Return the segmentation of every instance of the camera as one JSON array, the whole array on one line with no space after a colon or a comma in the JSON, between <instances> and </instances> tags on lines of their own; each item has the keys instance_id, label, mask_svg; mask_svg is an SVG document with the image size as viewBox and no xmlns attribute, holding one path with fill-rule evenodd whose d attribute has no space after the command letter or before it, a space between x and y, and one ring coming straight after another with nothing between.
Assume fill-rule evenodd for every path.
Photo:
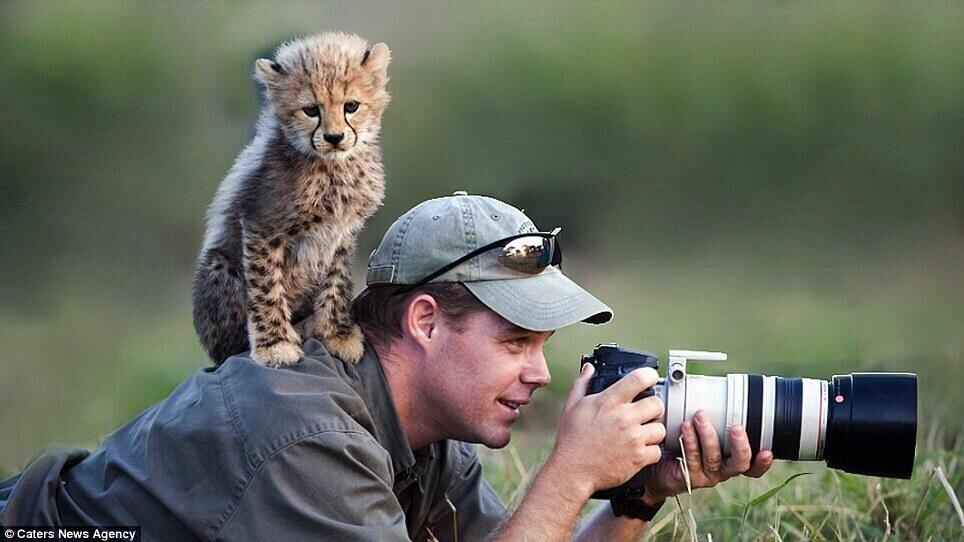
<instances>
[{"instance_id":1,"label":"camera","mask_svg":"<svg viewBox=\"0 0 964 542\"><path fill-rule=\"evenodd\" d=\"M680 424L702 409L707 412L720 439L724 456L729 456L728 429L737 424L746 428L754 458L760 450L771 450L776 459L823 461L830 467L852 473L904 479L910 478L914 463L917 427L917 375L910 373L855 373L833 376L831 380L769 376L757 374L728 374L724 377L687 374L687 362L721 362L727 359L726 353L670 349L667 375L651 388L638 394L634 400L653 395L660 397L666 408L662 419L667 435L662 446L667 453L680 456ZM635 369L646 367L658 369L658 359L651 353L628 350L616 344L599 344L580 364L590 363L596 368L587 393L601 392ZM621 486L595 493L594 498L624 498L642 495L642 471Z\"/></svg>"}]
</instances>

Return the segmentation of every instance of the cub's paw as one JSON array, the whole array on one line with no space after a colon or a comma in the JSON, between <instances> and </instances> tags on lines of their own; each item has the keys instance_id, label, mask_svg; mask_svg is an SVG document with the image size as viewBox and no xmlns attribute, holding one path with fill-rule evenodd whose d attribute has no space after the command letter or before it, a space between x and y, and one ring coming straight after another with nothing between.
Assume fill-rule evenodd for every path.
<instances>
[{"instance_id":1,"label":"cub's paw","mask_svg":"<svg viewBox=\"0 0 964 542\"><path fill-rule=\"evenodd\" d=\"M302 349L296 344L282 341L267 347L260 347L255 349L252 353L252 358L257 362L268 367L276 368L296 363L302 357L303 353Z\"/></svg>"},{"instance_id":2,"label":"cub's paw","mask_svg":"<svg viewBox=\"0 0 964 542\"><path fill-rule=\"evenodd\" d=\"M348 363L355 364L359 362L364 355L363 336L362 332L358 324L353 324L348 333L329 336L322 340L330 353Z\"/></svg>"}]
</instances>

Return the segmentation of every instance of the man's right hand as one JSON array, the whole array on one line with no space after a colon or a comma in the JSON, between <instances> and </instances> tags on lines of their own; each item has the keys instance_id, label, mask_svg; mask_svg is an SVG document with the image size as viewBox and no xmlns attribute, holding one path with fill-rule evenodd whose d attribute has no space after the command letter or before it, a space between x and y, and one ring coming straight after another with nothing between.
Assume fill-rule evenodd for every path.
<instances>
[{"instance_id":1,"label":"man's right hand","mask_svg":"<svg viewBox=\"0 0 964 542\"><path fill-rule=\"evenodd\" d=\"M653 420L662 418L664 407L662 401L655 396L632 402L636 395L657 383L658 373L650 368L636 369L599 394L586 395L594 367L590 364L584 364L580 375L574 380L565 405L554 447L547 461L561 472L567 472L574 489L584 494L586 499L596 491L617 486L625 482L643 468L660 460L661 450L658 445L665 437L666 431L663 424Z\"/></svg>"},{"instance_id":2,"label":"man's right hand","mask_svg":"<svg viewBox=\"0 0 964 542\"><path fill-rule=\"evenodd\" d=\"M634 403L633 399L642 391L657 383L656 370L645 368L633 371L601 393L586 396L594 368L586 363L579 377L575 379L566 402L553 450L534 479L521 504L503 526L495 541L533 540L570 540L581 509L594 492L622 484L644 467L659 461L662 453L658 445L666 436L663 423L649 421L663 416L663 405L658 397L649 397ZM608 507L600 509L579 536L588 540L637 540L644 525L643 521L613 517Z\"/></svg>"}]
</instances>

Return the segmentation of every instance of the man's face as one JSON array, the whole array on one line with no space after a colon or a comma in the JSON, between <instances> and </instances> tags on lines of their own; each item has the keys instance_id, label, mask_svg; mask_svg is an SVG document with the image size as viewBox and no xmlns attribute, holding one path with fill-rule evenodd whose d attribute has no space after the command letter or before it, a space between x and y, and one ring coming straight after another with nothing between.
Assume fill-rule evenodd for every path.
<instances>
[{"instance_id":1,"label":"man's face","mask_svg":"<svg viewBox=\"0 0 964 542\"><path fill-rule=\"evenodd\" d=\"M433 348L429 358L424 390L432 418L448 438L481 443L493 448L504 447L510 441L510 426L519 415L519 408L529 403L535 389L549 384L550 376L542 348L552 332L534 332L517 327L490 310L486 309L466 316L458 332L444 316L438 330L439 348Z\"/></svg>"}]
</instances>

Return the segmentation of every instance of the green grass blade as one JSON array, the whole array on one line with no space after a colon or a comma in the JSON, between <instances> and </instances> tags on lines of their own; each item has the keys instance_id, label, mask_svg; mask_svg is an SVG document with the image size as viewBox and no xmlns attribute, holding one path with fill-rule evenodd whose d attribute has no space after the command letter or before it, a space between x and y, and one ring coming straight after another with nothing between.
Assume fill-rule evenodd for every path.
<instances>
[{"instance_id":1,"label":"green grass blade","mask_svg":"<svg viewBox=\"0 0 964 542\"><path fill-rule=\"evenodd\" d=\"M789 484L793 480L798 477L809 474L809 472L795 473L789 477L780 484L771 488L760 495L754 498L746 504L744 508L743 520L744 524L750 509L757 506L770 499Z\"/></svg>"}]
</instances>

